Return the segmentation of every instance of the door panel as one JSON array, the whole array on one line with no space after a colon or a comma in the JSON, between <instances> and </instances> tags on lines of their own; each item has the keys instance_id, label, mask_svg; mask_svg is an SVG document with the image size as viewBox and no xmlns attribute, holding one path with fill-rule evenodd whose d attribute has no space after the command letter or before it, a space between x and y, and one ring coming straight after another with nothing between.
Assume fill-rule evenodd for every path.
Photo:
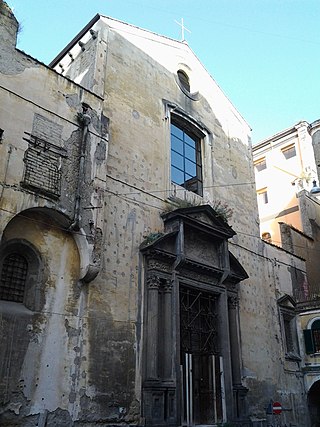
<instances>
[{"instance_id":1,"label":"door panel","mask_svg":"<svg viewBox=\"0 0 320 427\"><path fill-rule=\"evenodd\" d=\"M186 426L207 425L212 425L218 422L222 422L224 418L223 413L222 395L221 390L223 385L222 381L221 362L217 346L217 325L218 317L216 308L217 297L216 295L185 287L182 287L180 293L180 318L182 393L182 425Z\"/></svg>"}]
</instances>

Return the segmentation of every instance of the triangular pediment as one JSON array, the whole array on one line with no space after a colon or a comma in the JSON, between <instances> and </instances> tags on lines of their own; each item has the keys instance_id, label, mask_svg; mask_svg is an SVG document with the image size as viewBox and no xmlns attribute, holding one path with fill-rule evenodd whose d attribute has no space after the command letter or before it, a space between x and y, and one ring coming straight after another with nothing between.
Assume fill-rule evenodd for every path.
<instances>
[{"instance_id":1,"label":"triangular pediment","mask_svg":"<svg viewBox=\"0 0 320 427\"><path fill-rule=\"evenodd\" d=\"M296 307L296 303L293 297L287 294L285 294L285 295L279 298L277 302L278 302L278 306L279 305L282 307L290 309L294 309Z\"/></svg>"},{"instance_id":2,"label":"triangular pediment","mask_svg":"<svg viewBox=\"0 0 320 427\"><path fill-rule=\"evenodd\" d=\"M141 251L150 257L165 259L170 263L177 262L174 260L179 260L180 268L202 270L217 277L221 277L221 280L236 283L248 278L247 273L232 253L228 251L228 247L227 240L235 234L231 227L215 213L211 206L205 205L194 207L177 209L162 215L164 222L164 233L155 233L146 238L140 247Z\"/></svg>"},{"instance_id":3,"label":"triangular pediment","mask_svg":"<svg viewBox=\"0 0 320 427\"><path fill-rule=\"evenodd\" d=\"M176 228L182 223L208 234L224 240L230 238L236 234L232 228L227 223L210 205L203 205L199 206L183 208L179 208L167 213L161 214L164 221L166 230L171 231L176 227Z\"/></svg>"},{"instance_id":4,"label":"triangular pediment","mask_svg":"<svg viewBox=\"0 0 320 427\"><path fill-rule=\"evenodd\" d=\"M240 263L236 258L231 252L229 252L230 268L230 276L234 278L237 281L241 281L246 279L249 277L247 273Z\"/></svg>"}]
</instances>

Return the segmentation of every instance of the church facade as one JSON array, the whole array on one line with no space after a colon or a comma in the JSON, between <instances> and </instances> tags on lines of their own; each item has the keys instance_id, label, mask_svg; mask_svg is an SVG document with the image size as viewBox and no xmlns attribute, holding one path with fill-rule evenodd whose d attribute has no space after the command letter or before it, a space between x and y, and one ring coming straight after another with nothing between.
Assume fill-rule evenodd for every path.
<instances>
[{"instance_id":1,"label":"church facade","mask_svg":"<svg viewBox=\"0 0 320 427\"><path fill-rule=\"evenodd\" d=\"M265 427L272 417L271 402L280 401L284 409L281 422L309 427L309 420L303 377L299 331L296 327L296 294L307 290L304 260L262 241L260 236L249 126L204 68L188 45L98 14L47 67L15 48L17 21L2 1L2 32L7 43L1 47L1 89L4 101L0 106L1 132L0 267L1 287L0 299L2 347L0 353L0 425L119 426L214 426L228 423L237 426Z\"/></svg>"}]
</instances>

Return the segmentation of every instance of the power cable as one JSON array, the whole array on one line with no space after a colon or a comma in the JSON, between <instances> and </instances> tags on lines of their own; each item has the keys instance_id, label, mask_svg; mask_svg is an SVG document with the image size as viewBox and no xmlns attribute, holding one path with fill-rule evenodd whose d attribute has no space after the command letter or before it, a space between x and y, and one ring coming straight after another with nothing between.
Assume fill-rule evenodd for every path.
<instances>
[{"instance_id":1,"label":"power cable","mask_svg":"<svg viewBox=\"0 0 320 427\"><path fill-rule=\"evenodd\" d=\"M94 237L91 235L87 235L87 234L75 231L71 231L64 227L44 221L36 219L30 218L31 217L23 214L14 212L4 208L0 208L0 210L14 215L18 215L31 221L40 223L47 226L51 226L57 229L74 234L90 238ZM160 211L161 212L165 212L164 208L142 201L138 201L116 193L110 190L105 190L106 192L127 202L136 204L137 206L142 205L147 206ZM243 235L247 237L256 238L260 240L258 241L263 241L260 236L252 234L247 233L237 230L237 234ZM280 246L275 245L278 249L283 250L290 254L294 256L299 256L291 253ZM293 247L306 250L306 247L294 244ZM309 249L310 252L320 253L320 249ZM275 241L273 242L281 244L281 241ZM251 250L250 249L243 247L243 249ZM159 199L163 202L166 200ZM253 253L257 255L254 251Z\"/></svg>"}]
</instances>

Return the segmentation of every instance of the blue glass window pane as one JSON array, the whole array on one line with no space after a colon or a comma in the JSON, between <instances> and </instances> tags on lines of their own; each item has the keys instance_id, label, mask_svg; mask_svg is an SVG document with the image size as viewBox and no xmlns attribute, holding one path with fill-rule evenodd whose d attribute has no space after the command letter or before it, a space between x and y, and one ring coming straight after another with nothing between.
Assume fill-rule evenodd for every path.
<instances>
[{"instance_id":1,"label":"blue glass window pane","mask_svg":"<svg viewBox=\"0 0 320 427\"><path fill-rule=\"evenodd\" d=\"M178 154L173 151L171 151L171 161L172 165L182 170L184 169L184 161L183 156Z\"/></svg>"},{"instance_id":2,"label":"blue glass window pane","mask_svg":"<svg viewBox=\"0 0 320 427\"><path fill-rule=\"evenodd\" d=\"M185 145L185 157L195 162L196 160L196 153L194 149L187 145Z\"/></svg>"},{"instance_id":3,"label":"blue glass window pane","mask_svg":"<svg viewBox=\"0 0 320 427\"><path fill-rule=\"evenodd\" d=\"M171 146L173 150L183 155L183 141L177 138L173 135L172 134L171 141Z\"/></svg>"},{"instance_id":4,"label":"blue glass window pane","mask_svg":"<svg viewBox=\"0 0 320 427\"><path fill-rule=\"evenodd\" d=\"M185 135L185 142L191 146L191 147L195 148L196 144L195 140L194 140L186 134Z\"/></svg>"},{"instance_id":5,"label":"blue glass window pane","mask_svg":"<svg viewBox=\"0 0 320 427\"><path fill-rule=\"evenodd\" d=\"M173 166L172 165L171 172L171 180L175 183L181 185L185 184L184 183L184 173L181 171L177 169Z\"/></svg>"},{"instance_id":6,"label":"blue glass window pane","mask_svg":"<svg viewBox=\"0 0 320 427\"><path fill-rule=\"evenodd\" d=\"M185 172L189 175L193 177L197 176L196 175L196 164L192 162L187 159L185 161Z\"/></svg>"},{"instance_id":7,"label":"blue glass window pane","mask_svg":"<svg viewBox=\"0 0 320 427\"><path fill-rule=\"evenodd\" d=\"M174 125L172 123L171 128L171 133L181 139L183 139L183 131Z\"/></svg>"}]
</instances>

